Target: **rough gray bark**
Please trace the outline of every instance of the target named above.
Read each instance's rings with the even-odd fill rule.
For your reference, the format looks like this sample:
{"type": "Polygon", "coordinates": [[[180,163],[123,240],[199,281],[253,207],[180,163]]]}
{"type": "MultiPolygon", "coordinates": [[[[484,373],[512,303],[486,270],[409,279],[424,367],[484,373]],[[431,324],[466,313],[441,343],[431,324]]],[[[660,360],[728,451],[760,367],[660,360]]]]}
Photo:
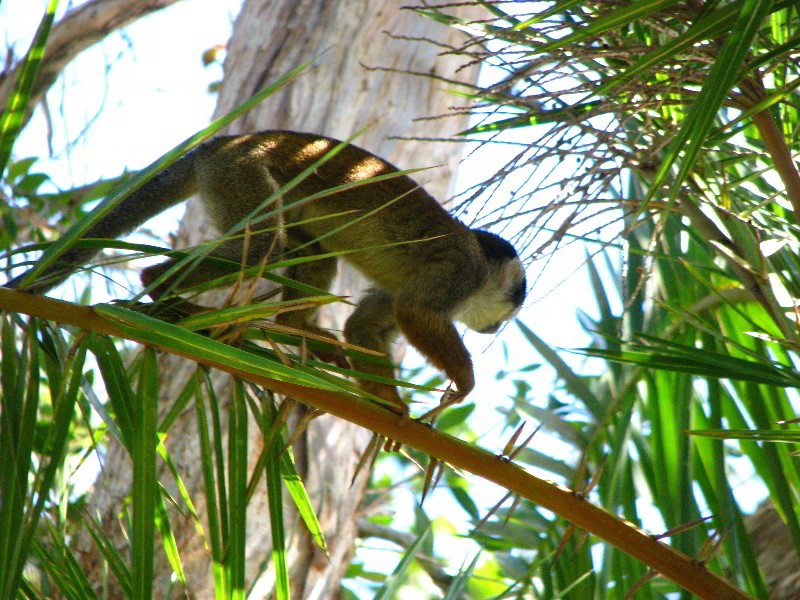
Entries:
{"type": "MultiPolygon", "coordinates": [[[[432,78],[415,77],[372,67],[420,72],[473,83],[477,74],[473,67],[456,73],[462,61],[450,56],[439,56],[441,49],[433,44],[390,39],[385,33],[434,39],[443,44],[457,46],[462,40],[460,34],[400,8],[406,0],[248,0],[238,16],[229,46],[216,116],[224,114],[280,75],[311,59],[316,67],[238,121],[227,133],[247,132],[265,129],[295,129],[345,138],[367,123],[373,127],[356,142],[402,168],[442,165],[438,170],[421,173],[418,180],[440,200],[446,197],[460,153],[457,145],[389,140],[387,136],[444,137],[466,127],[464,117],[413,123],[415,117],[443,114],[461,101],[443,90],[450,86],[432,78]]],[[[357,512],[364,488],[364,473],[351,488],[354,467],[370,433],[327,415],[313,422],[295,456],[328,542],[329,556],[319,551],[287,505],[293,598],[334,598],[354,548],[357,512]]],[[[271,595],[274,578],[271,570],[259,571],[271,558],[271,542],[265,487],[262,483],[248,509],[247,582],[257,599],[271,595]]],[[[192,520],[172,512],[171,519],[186,573],[191,598],[213,598],[209,553],[192,520]]],[[[202,474],[198,468],[195,414],[189,410],[171,427],[167,446],[200,515],[205,515],[202,474]]],[[[129,486],[127,459],[119,448],[111,447],[105,462],[110,479],[99,484],[91,507],[112,528],[129,486]]],[[[194,365],[167,355],[161,359],[163,408],[167,409],[194,370],[194,365]]],[[[179,234],[181,244],[193,244],[213,237],[198,206],[190,203],[179,234]]],[[[167,596],[171,568],[158,550],[154,589],[157,595],[167,596]]],[[[359,283],[351,271],[340,272],[335,293],[356,294],[359,283]]],[[[250,469],[261,451],[263,441],[256,425],[251,422],[250,469]]],[[[100,564],[87,545],[80,546],[87,551],[83,561],[97,579],[101,576],[100,564]]],[[[344,314],[328,310],[322,324],[341,331],[344,314]]],[[[226,397],[225,383],[219,382],[221,399],[226,397]]],[[[173,597],[183,596],[183,590],[173,589],[173,597]]],[[[161,481],[168,485],[171,479],[166,472],[161,481]]]]}
{"type": "Polygon", "coordinates": [[[788,528],[778,512],[770,501],[766,500],[758,508],[754,514],[745,516],[745,525],[750,537],[758,562],[769,590],[769,597],[774,600],[797,600],[800,596],[800,559],[788,528]]]}

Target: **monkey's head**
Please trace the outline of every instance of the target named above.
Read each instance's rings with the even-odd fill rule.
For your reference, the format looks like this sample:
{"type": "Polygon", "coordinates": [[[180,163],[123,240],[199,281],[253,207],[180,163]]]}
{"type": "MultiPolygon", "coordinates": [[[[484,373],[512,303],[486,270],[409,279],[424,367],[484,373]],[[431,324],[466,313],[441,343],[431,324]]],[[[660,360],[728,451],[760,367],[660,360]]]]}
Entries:
{"type": "Polygon", "coordinates": [[[490,232],[472,229],[487,259],[489,269],[486,280],[480,288],[457,307],[454,318],[476,332],[489,334],[496,333],[502,324],[512,318],[519,312],[526,295],[526,278],[522,264],[515,249],[508,241],[490,232]]]}

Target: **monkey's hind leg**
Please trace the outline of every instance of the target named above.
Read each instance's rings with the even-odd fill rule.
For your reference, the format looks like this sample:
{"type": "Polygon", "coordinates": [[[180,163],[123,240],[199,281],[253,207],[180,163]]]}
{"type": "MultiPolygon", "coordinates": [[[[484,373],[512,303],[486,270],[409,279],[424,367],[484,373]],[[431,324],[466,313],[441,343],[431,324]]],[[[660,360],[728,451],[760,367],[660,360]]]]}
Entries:
{"type": "MultiPolygon", "coordinates": [[[[199,197],[206,213],[219,232],[234,231],[235,237],[223,241],[210,252],[209,257],[194,265],[190,271],[182,270],[156,285],[149,294],[153,299],[157,299],[169,292],[178,292],[237,271],[243,264],[256,267],[269,252],[280,256],[285,245],[284,222],[283,213],[279,211],[267,217],[264,213],[282,207],[282,198],[278,196],[266,206],[261,207],[262,201],[279,190],[279,186],[257,156],[245,153],[240,156],[228,149],[227,154],[202,152],[197,155],[195,167],[199,197]],[[250,222],[255,211],[260,211],[264,218],[256,219],[252,232],[245,234],[244,229],[234,230],[246,219],[250,222]],[[216,263],[213,258],[227,259],[232,265],[216,263]]],[[[145,269],[142,274],[142,282],[148,288],[167,271],[183,259],[171,259],[163,263],[145,269]]]]}
{"type": "MultiPolygon", "coordinates": [[[[153,287],[149,294],[154,300],[158,300],[169,293],[175,293],[186,290],[192,287],[236,272],[241,266],[243,250],[243,242],[239,239],[234,239],[223,243],[209,254],[210,260],[204,259],[192,267],[190,271],[181,269],[153,287]],[[214,262],[213,258],[220,258],[230,261],[229,265],[218,262],[214,262]]],[[[145,268],[141,274],[141,280],[144,287],[148,288],[158,279],[181,261],[183,257],[169,259],[164,262],[145,268]]],[[[263,246],[265,241],[254,236],[250,243],[246,264],[250,266],[257,266],[268,249],[263,246]]]]}
{"type": "MultiPolygon", "coordinates": [[[[395,379],[394,369],[389,358],[390,344],[398,332],[393,310],[393,301],[390,295],[382,290],[374,289],[367,293],[345,324],[345,338],[350,343],[380,352],[386,355],[386,359],[375,359],[376,363],[365,359],[351,359],[356,370],[386,378],[395,379]]],[[[361,379],[358,386],[365,391],[381,398],[399,409],[400,413],[404,415],[408,414],[408,405],[402,400],[395,386],[361,379]]]]}
{"type": "MultiPolygon", "coordinates": [[[[293,265],[286,270],[286,277],[293,280],[325,291],[329,290],[335,276],[337,260],[334,256],[293,265]]],[[[275,323],[319,336],[336,340],[334,335],[315,324],[316,317],[318,310],[315,306],[303,309],[289,311],[278,314],[275,323]]],[[[314,350],[315,356],[325,362],[330,362],[346,368],[348,365],[341,351],[337,352],[337,348],[330,352],[314,350]]],[[[310,294],[285,285],[282,297],[283,301],[294,300],[301,300],[310,294]]],[[[324,253],[318,244],[313,244],[300,251],[291,254],[290,258],[301,257],[311,257],[324,253]]]]}

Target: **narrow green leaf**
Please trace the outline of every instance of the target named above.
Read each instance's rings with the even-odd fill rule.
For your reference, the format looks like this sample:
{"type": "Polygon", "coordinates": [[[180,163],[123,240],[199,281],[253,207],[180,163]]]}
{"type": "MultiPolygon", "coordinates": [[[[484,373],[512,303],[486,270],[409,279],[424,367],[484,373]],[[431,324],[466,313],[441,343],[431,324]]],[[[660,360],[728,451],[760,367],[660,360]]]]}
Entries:
{"type": "Polygon", "coordinates": [[[25,507],[29,493],[29,477],[32,460],[33,438],[39,401],[39,367],[36,337],[38,327],[35,319],[30,319],[28,331],[21,353],[17,353],[13,345],[16,330],[3,315],[3,394],[0,399],[0,458],[6,466],[0,478],[3,487],[0,496],[0,571],[7,575],[0,579],[0,598],[13,598],[17,593],[27,555],[21,547],[26,537],[31,538],[31,532],[26,532],[22,523],[32,515],[25,515],[25,507]]]}
{"type": "Polygon", "coordinates": [[[229,455],[228,463],[229,481],[229,507],[230,513],[228,555],[231,579],[230,585],[231,597],[235,600],[244,600],[246,594],[245,579],[247,488],[247,458],[248,436],[247,407],[244,397],[244,387],[240,379],[234,379],[233,396],[229,406],[229,433],[228,437],[229,455]]]}
{"type": "Polygon", "coordinates": [[[556,371],[561,378],[565,381],[568,391],[581,401],[598,421],[602,421],[605,413],[605,409],[589,388],[581,377],[574,373],[564,361],[542,340],[537,336],[525,325],[519,319],[515,321],[528,341],[556,371]]]}
{"type": "Polygon", "coordinates": [[[449,585],[443,600],[456,600],[462,597],[466,587],[472,577],[475,568],[481,553],[476,552],[470,563],[465,567],[462,563],[462,566],[449,585]]]}
{"type": "MultiPolygon", "coordinates": [[[[160,432],[167,432],[175,421],[186,409],[189,405],[193,396],[197,393],[196,387],[197,383],[197,378],[193,377],[188,380],[175,401],[172,405],[169,410],[160,423],[158,430],[160,432]]],[[[196,368],[200,369],[203,368],[199,366],[196,368]]],[[[177,470],[174,474],[177,475],[177,470]]]]}
{"type": "Polygon", "coordinates": [[[265,319],[290,308],[294,305],[309,304],[320,306],[338,301],[342,298],[335,296],[316,296],[312,297],[304,297],[302,301],[286,302],[262,302],[225,308],[189,317],[180,321],[179,326],[194,331],[217,326],[251,322],[260,319],[265,319]]]}
{"type": "Polygon", "coordinates": [[[339,389],[328,380],[312,375],[313,371],[302,371],[298,369],[286,367],[277,361],[266,361],[249,353],[186,330],[178,326],[114,305],[95,305],[94,309],[98,314],[111,320],[128,334],[147,343],[170,349],[179,353],[186,353],[216,361],[224,362],[246,371],[285,381],[289,381],[331,390],[339,389]]]}
{"type": "MultiPolygon", "coordinates": [[[[547,9],[526,20],[517,23],[513,28],[516,30],[523,30],[529,28],[537,23],[541,22],[550,17],[566,12],[574,6],[583,4],[581,0],[561,0],[563,1],[557,2],[547,9]]],[[[536,33],[535,30],[529,33],[536,33]]]]}
{"type": "Polygon", "coordinates": [[[374,600],[389,600],[397,597],[401,581],[416,555],[422,548],[431,532],[430,526],[420,534],[403,555],[400,561],[395,568],[392,573],[386,580],[374,598],[374,600]]]}
{"type": "Polygon", "coordinates": [[[518,462],[527,464],[541,469],[558,476],[562,477],[567,481],[573,481],[576,476],[575,469],[562,460],[555,459],[549,452],[541,452],[532,448],[525,448],[520,450],[515,459],[518,462]]]}
{"type": "Polygon", "coordinates": [[[688,430],[687,434],[720,439],[746,439],[754,441],[777,442],[790,443],[794,444],[800,442],[800,431],[793,429],[782,429],[778,430],[768,429],[750,429],[746,430],[730,429],[713,429],[699,430],[688,430]]]}
{"type": "Polygon", "coordinates": [[[581,27],[575,27],[576,31],[566,36],[558,38],[535,48],[536,54],[544,54],[557,49],[565,51],[568,45],[583,41],[587,39],[634,22],[647,16],[662,10],[676,3],[679,0],[640,0],[625,4],[611,13],[591,21],[588,25],[581,27]]]}
{"type": "Polygon", "coordinates": [[[593,348],[586,348],[573,350],[577,353],[601,357],[607,360],[638,365],[643,368],[648,368],[699,375],[705,377],[724,378],[785,387],[797,387],[800,375],[774,368],[770,365],[707,352],[701,353],[707,356],[699,356],[692,353],[667,352],[664,348],[653,350],[637,345],[630,345],[632,350],[608,350],[593,348]]]}
{"type": "Polygon", "coordinates": [[[28,107],[31,92],[45,49],[46,43],[54,18],[58,0],[49,0],[45,13],[40,23],[31,46],[22,64],[12,92],[9,97],[5,112],[0,117],[0,174],[4,171],[11,154],[12,148],[23,123],[25,113],[28,107]]]}
{"type": "Polygon", "coordinates": [[[35,164],[38,159],[36,156],[32,156],[14,161],[9,166],[7,176],[8,180],[13,183],[17,178],[27,175],[31,167],[35,164]]]}
{"type": "Polygon", "coordinates": [[[447,476],[447,484],[455,500],[474,522],[480,521],[480,511],[477,505],[469,493],[469,488],[467,480],[463,477],[455,474],[451,474],[447,476]]]}
{"type": "Polygon", "coordinates": [[[83,514],[81,523],[82,522],[93,539],[97,549],[109,565],[118,582],[122,588],[125,597],[132,597],[132,575],[125,561],[114,544],[105,533],[100,523],[83,514]]]}
{"type": "Polygon", "coordinates": [[[134,430],[132,459],[133,465],[133,522],[131,530],[132,574],[133,600],[147,600],[152,597],[153,569],[153,552],[155,525],[155,506],[158,484],[156,475],[157,415],[158,393],[159,385],[156,352],[151,348],[146,348],[141,364],[134,417],[134,430]]]}
{"type": "Polygon", "coordinates": [[[449,409],[443,412],[436,422],[437,428],[442,431],[447,431],[466,424],[467,419],[474,411],[476,407],[475,403],[471,402],[466,404],[449,409]]]}
{"type": "MultiPolygon", "coordinates": [[[[574,121],[587,118],[591,116],[599,116],[613,110],[604,102],[599,101],[595,102],[587,102],[553,110],[538,110],[531,112],[529,107],[524,108],[524,114],[512,117],[474,126],[458,133],[459,137],[478,133],[495,132],[551,123],[562,123],[566,121],[574,121]]],[[[505,106],[505,99],[498,100],[505,106]]]]}
{"type": "Polygon", "coordinates": [[[681,151],[683,156],[677,176],[671,187],[669,195],[670,202],[674,199],[681,184],[685,181],[712,126],[716,115],[730,89],[735,85],[740,78],[743,61],[764,18],[770,11],[773,0],[745,0],[735,24],[709,74],[698,97],[691,105],[689,113],[683,122],[656,174],[648,194],[639,210],[640,214],[644,211],[650,201],[660,190],[669,171],[676,162],[681,151]]]}
{"type": "Polygon", "coordinates": [[[71,549],[66,545],[63,535],[48,524],[48,528],[50,535],[49,547],[44,545],[40,540],[34,539],[32,543],[32,556],[43,569],[59,591],[67,598],[85,600],[95,600],[97,596],[87,578],[74,558],[71,549]]]}
{"type": "MultiPolygon", "coordinates": [[[[85,344],[79,344],[64,368],[70,372],[69,378],[64,379],[58,395],[53,400],[54,413],[46,444],[51,450],[50,460],[38,469],[37,477],[36,501],[25,517],[20,543],[14,549],[16,559],[24,562],[38,531],[38,523],[50,495],[58,471],[62,467],[75,405],[81,385],[86,354],[85,344]]],[[[38,388],[38,375],[36,384],[38,388]]]]}
{"type": "Polygon", "coordinates": [[[124,364],[112,340],[107,336],[92,334],[90,341],[90,347],[96,359],[108,396],[116,417],[114,421],[105,423],[112,431],[117,427],[120,433],[120,441],[130,454],[133,447],[134,416],[135,412],[134,401],[134,393],[129,382],[124,364]]]}
{"type": "MultiPolygon", "coordinates": [[[[213,384],[207,370],[203,371],[205,387],[209,400],[213,438],[214,462],[216,466],[216,478],[220,520],[219,521],[221,534],[222,548],[228,548],[230,543],[229,526],[230,521],[228,505],[228,495],[226,486],[227,480],[223,444],[221,409],[213,384]]],[[[230,579],[225,583],[229,590],[230,579]]],[[[228,563],[227,568],[231,568],[228,563]]]]}
{"type": "MultiPolygon", "coordinates": [[[[157,495],[155,503],[155,523],[160,533],[165,554],[172,568],[175,577],[182,587],[185,588],[186,584],[185,576],[175,538],[169,521],[169,517],[163,495],[157,486],[157,495]]],[[[195,520],[198,515],[194,514],[195,520]]]]}
{"type": "MultiPolygon", "coordinates": [[[[312,536],[315,542],[322,551],[327,553],[327,546],[321,525],[316,515],[310,497],[296,468],[290,447],[279,456],[279,464],[281,476],[308,531],[312,536]]],[[[288,438],[282,437],[284,445],[288,443],[288,438]]]]}
{"type": "Polygon", "coordinates": [[[738,1],[712,12],[705,17],[692,24],[688,30],[664,45],[657,45],[653,51],[640,58],[623,72],[600,81],[600,85],[592,92],[592,96],[602,96],[614,88],[623,84],[641,74],[651,74],[657,65],[675,56],[702,41],[713,38],[728,30],[734,22],[742,4],[742,0],[738,1]]]}
{"type": "MultiPolygon", "coordinates": [[[[275,567],[275,587],[276,597],[280,600],[288,600],[290,596],[290,586],[288,570],[287,551],[284,526],[281,475],[277,460],[277,454],[282,448],[282,441],[277,443],[273,442],[271,445],[265,467],[267,476],[266,482],[272,542],[272,556],[275,567]]],[[[263,410],[263,429],[267,431],[274,425],[277,418],[277,412],[272,404],[267,402],[263,410]]]]}
{"type": "Polygon", "coordinates": [[[227,583],[229,576],[223,563],[221,520],[227,517],[220,515],[217,505],[217,496],[213,460],[213,454],[208,429],[208,422],[205,405],[201,390],[201,373],[196,371],[194,379],[195,383],[195,410],[199,440],[200,455],[203,472],[205,494],[211,551],[212,569],[216,598],[228,598],[229,590],[227,583]]]}

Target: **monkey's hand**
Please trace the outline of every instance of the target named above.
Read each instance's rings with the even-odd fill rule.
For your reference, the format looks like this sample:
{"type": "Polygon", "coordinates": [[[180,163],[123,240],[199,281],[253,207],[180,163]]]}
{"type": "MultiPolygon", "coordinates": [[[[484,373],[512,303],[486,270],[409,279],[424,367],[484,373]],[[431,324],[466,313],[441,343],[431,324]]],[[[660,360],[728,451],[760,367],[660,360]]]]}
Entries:
{"type": "Polygon", "coordinates": [[[418,304],[398,302],[395,306],[395,314],[399,328],[403,332],[410,343],[415,347],[437,368],[445,372],[454,383],[461,398],[465,397],[474,387],[474,373],[471,358],[458,333],[448,316],[418,304]]]}
{"type": "Polygon", "coordinates": [[[458,402],[469,394],[474,389],[475,381],[471,358],[468,363],[459,365],[452,370],[445,368],[445,371],[455,385],[456,391],[451,393],[449,400],[452,400],[454,397],[458,399],[452,403],[458,402]]]}

